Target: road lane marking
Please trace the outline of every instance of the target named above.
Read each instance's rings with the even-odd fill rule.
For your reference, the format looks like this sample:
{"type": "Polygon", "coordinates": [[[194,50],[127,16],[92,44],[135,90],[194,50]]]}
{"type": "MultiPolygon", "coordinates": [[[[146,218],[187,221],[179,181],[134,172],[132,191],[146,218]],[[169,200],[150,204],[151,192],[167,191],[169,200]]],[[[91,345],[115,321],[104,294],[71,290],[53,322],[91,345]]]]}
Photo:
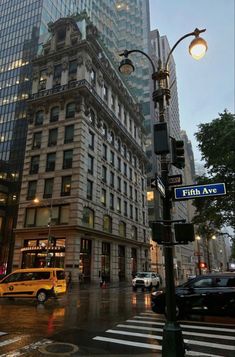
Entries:
{"type": "Polygon", "coordinates": [[[148,348],[149,349],[160,350],[163,348],[159,345],[155,345],[144,343],[129,341],[127,340],[115,339],[99,336],[97,336],[93,338],[95,340],[105,342],[109,342],[119,344],[136,347],[148,348]]]}
{"type": "MultiPolygon", "coordinates": [[[[231,350],[235,350],[235,347],[233,346],[221,344],[207,342],[195,340],[184,340],[185,343],[191,345],[198,345],[208,347],[218,348],[222,349],[231,350]]],[[[119,334],[122,335],[134,336],[137,337],[148,338],[158,340],[162,340],[163,338],[164,337],[160,336],[149,334],[138,333],[126,331],[114,330],[110,329],[104,332],[119,334]]]]}
{"type": "Polygon", "coordinates": [[[22,339],[22,337],[15,337],[11,339],[10,339],[0,342],[0,346],[5,346],[18,341],[22,339]]]}
{"type": "MultiPolygon", "coordinates": [[[[183,324],[179,323],[181,327],[197,329],[208,330],[222,332],[233,332],[235,331],[234,329],[224,328],[220,328],[208,326],[201,326],[193,325],[183,324]]],[[[151,317],[148,317],[134,316],[135,319],[143,319],[148,318],[148,320],[155,320],[157,321],[159,319],[155,319],[151,317]]],[[[165,322],[157,322],[158,325],[165,325],[165,322]]],[[[142,322],[144,322],[143,320],[142,322]]]]}
{"type": "Polygon", "coordinates": [[[47,339],[43,339],[38,341],[22,347],[7,353],[0,355],[0,357],[17,357],[25,355],[25,353],[27,353],[38,348],[40,346],[42,346],[46,344],[52,343],[54,341],[47,339]]]}
{"type": "Polygon", "coordinates": [[[7,334],[6,332],[0,332],[0,336],[3,336],[7,334]]]}
{"type": "MultiPolygon", "coordinates": [[[[213,334],[209,334],[205,333],[205,334],[189,331],[183,331],[184,334],[187,334],[192,335],[192,333],[196,336],[209,337],[223,339],[230,340],[234,340],[234,336],[218,335],[213,334]]],[[[126,320],[126,322],[130,322],[138,324],[143,324],[143,323],[148,325],[158,325],[162,324],[158,322],[145,321],[141,321],[130,319],[128,320],[126,320]]],[[[186,326],[186,327],[189,325],[180,325],[181,327],[186,326]]],[[[128,328],[128,325],[127,326],[128,328]]]]}

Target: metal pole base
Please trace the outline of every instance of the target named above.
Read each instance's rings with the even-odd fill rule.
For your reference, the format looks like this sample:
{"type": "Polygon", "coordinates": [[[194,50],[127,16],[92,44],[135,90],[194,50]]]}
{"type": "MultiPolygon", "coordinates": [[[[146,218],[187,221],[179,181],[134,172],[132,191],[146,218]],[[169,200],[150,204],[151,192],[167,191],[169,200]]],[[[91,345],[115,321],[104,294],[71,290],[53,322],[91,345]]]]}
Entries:
{"type": "Polygon", "coordinates": [[[183,339],[181,327],[175,322],[166,322],[166,323],[163,329],[163,336],[162,353],[162,357],[184,357],[185,355],[185,347],[183,339]]]}

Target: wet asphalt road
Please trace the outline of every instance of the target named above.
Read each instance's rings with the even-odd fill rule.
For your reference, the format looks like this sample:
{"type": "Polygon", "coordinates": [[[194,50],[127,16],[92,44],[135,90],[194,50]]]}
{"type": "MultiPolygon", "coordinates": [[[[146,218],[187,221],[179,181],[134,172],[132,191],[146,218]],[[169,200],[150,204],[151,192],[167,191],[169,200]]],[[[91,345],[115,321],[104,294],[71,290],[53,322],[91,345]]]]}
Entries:
{"type": "MultiPolygon", "coordinates": [[[[39,304],[32,300],[13,300],[15,301],[3,300],[0,301],[0,332],[6,332],[10,339],[16,339],[13,350],[10,345],[0,346],[0,357],[31,356],[31,357],[42,356],[40,352],[23,350],[22,354],[16,353],[11,355],[9,351],[15,351],[23,347],[44,339],[55,341],[70,343],[79,346],[79,352],[72,355],[75,356],[129,356],[132,354],[142,356],[160,356],[160,352],[156,350],[154,351],[122,345],[109,343],[104,341],[100,342],[93,339],[94,337],[103,335],[105,331],[125,322],[127,320],[151,310],[150,301],[150,294],[147,292],[133,292],[130,286],[102,289],[98,287],[85,287],[79,288],[74,287],[67,295],[60,299],[56,300],[50,300],[43,305],[39,304]]],[[[235,319],[214,317],[199,317],[191,318],[191,324],[205,323],[230,324],[231,328],[235,328],[235,319]]],[[[159,317],[159,321],[164,323],[164,316],[154,314],[159,317]]],[[[229,354],[221,356],[231,356],[229,354]]]]}

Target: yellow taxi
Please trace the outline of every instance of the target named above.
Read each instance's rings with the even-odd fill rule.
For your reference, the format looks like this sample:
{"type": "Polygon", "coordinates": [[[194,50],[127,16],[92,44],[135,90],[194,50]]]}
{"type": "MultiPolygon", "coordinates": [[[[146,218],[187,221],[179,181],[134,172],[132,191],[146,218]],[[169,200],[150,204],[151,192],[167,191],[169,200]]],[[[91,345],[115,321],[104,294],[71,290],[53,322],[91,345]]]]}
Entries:
{"type": "Polygon", "coordinates": [[[45,302],[48,298],[52,297],[56,297],[62,294],[66,293],[66,284],[65,273],[63,269],[59,268],[30,268],[28,269],[20,269],[16,270],[2,279],[0,282],[0,297],[29,298],[35,298],[41,303],[45,302]]]}

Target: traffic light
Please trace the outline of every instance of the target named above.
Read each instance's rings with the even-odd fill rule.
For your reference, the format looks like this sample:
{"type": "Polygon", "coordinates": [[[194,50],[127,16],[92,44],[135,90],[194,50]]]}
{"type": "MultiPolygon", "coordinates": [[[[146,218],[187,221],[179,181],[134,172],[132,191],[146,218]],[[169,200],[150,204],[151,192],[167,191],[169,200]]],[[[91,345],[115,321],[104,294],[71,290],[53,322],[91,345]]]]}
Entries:
{"type": "Polygon", "coordinates": [[[152,222],[150,225],[150,226],[152,230],[152,240],[157,243],[160,244],[162,244],[164,241],[165,232],[164,225],[162,223],[152,222]]]}
{"type": "Polygon", "coordinates": [[[207,268],[207,264],[205,262],[201,262],[200,261],[199,266],[201,269],[206,269],[207,268]]]}
{"type": "Polygon", "coordinates": [[[193,224],[186,224],[182,223],[184,224],[174,224],[175,234],[175,238],[176,242],[183,244],[188,244],[189,242],[193,242],[195,239],[194,232],[194,228],[193,224]]]}
{"type": "Polygon", "coordinates": [[[178,168],[181,169],[185,167],[184,147],[184,141],[182,140],[177,140],[173,138],[171,138],[172,154],[172,164],[178,168]]]}
{"type": "Polygon", "coordinates": [[[167,124],[166,122],[161,122],[163,123],[158,123],[154,125],[154,150],[155,154],[159,155],[163,154],[167,154],[170,152],[169,147],[169,139],[168,135],[167,124]]]}

